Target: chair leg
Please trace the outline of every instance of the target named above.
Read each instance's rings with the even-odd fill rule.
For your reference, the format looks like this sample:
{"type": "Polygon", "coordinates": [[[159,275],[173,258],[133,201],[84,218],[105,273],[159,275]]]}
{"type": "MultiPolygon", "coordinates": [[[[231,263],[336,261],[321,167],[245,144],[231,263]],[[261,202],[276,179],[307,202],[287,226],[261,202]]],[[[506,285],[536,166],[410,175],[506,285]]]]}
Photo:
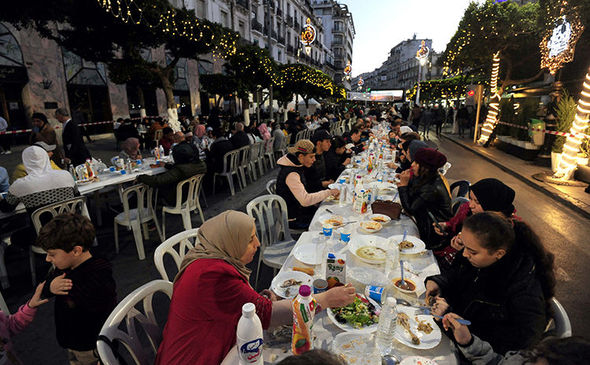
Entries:
{"type": "Polygon", "coordinates": [[[4,242],[0,242],[0,282],[2,289],[6,289],[11,286],[10,285],[8,279],[7,271],[5,263],[5,247],[6,249],[4,242]]]}
{"type": "Polygon", "coordinates": [[[183,211],[181,214],[183,222],[183,225],[186,231],[192,229],[192,224],[191,220],[190,213],[189,211],[183,211]]]}
{"type": "Polygon", "coordinates": [[[149,231],[148,229],[147,222],[142,224],[143,231],[143,235],[144,239],[149,240],[149,231]]]}
{"type": "Polygon", "coordinates": [[[226,175],[230,189],[231,195],[234,196],[235,194],[235,190],[233,182],[233,177],[230,173],[230,175],[226,175]]]}
{"type": "MultiPolygon", "coordinates": [[[[244,191],[245,186],[242,182],[239,171],[236,171],[236,176],[240,190],[244,191]]],[[[233,176],[232,177],[233,179],[233,176]]]]}
{"type": "Polygon", "coordinates": [[[164,242],[166,238],[166,227],[165,218],[166,214],[164,210],[162,210],[162,242],[164,242]]]}
{"type": "Polygon", "coordinates": [[[206,208],[208,208],[208,206],[206,198],[204,191],[204,190],[201,185],[199,196],[203,198],[203,202],[206,208]]]}
{"type": "Polygon", "coordinates": [[[32,278],[32,282],[33,288],[36,288],[37,281],[36,280],[36,275],[35,254],[32,250],[32,249],[29,245],[29,259],[31,274],[32,278]]]}
{"type": "Polygon", "coordinates": [[[139,260],[144,260],[145,258],[145,253],[141,229],[139,221],[133,221],[132,223],[131,221],[131,226],[133,233],[138,255],[139,260]]]}
{"type": "Polygon", "coordinates": [[[215,195],[215,189],[216,177],[215,172],[213,176],[212,191],[212,195],[215,195]]]}
{"type": "Polygon", "coordinates": [[[115,246],[115,250],[118,255],[119,252],[119,244],[118,229],[118,225],[115,219],[114,224],[114,230],[115,246]]]}
{"type": "Polygon", "coordinates": [[[205,222],[204,217],[204,215],[201,207],[200,204],[197,204],[197,208],[200,216],[201,222],[202,223],[204,223],[205,222]]]}

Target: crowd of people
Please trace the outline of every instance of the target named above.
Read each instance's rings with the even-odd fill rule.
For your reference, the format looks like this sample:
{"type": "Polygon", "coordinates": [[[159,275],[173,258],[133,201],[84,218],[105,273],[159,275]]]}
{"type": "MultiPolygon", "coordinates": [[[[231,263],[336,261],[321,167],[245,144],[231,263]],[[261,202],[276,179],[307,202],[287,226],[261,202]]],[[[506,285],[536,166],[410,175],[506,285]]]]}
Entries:
{"type": "MultiPolygon", "coordinates": [[[[240,121],[228,125],[201,123],[197,120],[181,119],[182,131],[176,133],[161,120],[134,122],[121,119],[115,133],[122,149],[119,155],[139,159],[143,150],[153,147],[154,136],[162,134],[158,143],[175,160],[165,173],[155,176],[139,176],[138,181],[163,190],[162,197],[169,204],[176,202],[174,183],[196,174],[216,172],[224,153],[274,136],[276,149],[290,136],[291,148],[277,160],[276,194],[286,200],[290,228],[307,229],[321,201],[331,196],[338,197],[339,190],[329,188],[350,162],[353,155],[363,151],[373,136],[372,128],[379,122],[391,128],[386,143],[397,152],[398,160],[386,167],[399,173],[398,191],[402,209],[415,220],[421,238],[434,253],[442,272],[425,280],[426,300],[434,314],[441,316],[440,326],[456,345],[463,360],[480,364],[514,363],[519,364],[565,359],[573,364],[583,363],[590,353],[590,344],[582,338],[542,339],[552,315],[550,301],[555,293],[554,255],[548,251],[529,224],[515,214],[515,190],[495,178],[485,178],[471,185],[467,202],[453,210],[448,182],[441,170],[448,158],[431,143],[424,143],[430,124],[437,124],[442,115],[440,110],[416,110],[374,107],[366,110],[358,106],[342,112],[332,110],[304,117],[291,113],[287,121],[246,125],[240,121]],[[330,132],[332,123],[343,122],[350,126],[344,134],[334,137],[330,132]],[[295,140],[296,133],[307,128],[313,129],[310,139],[295,140]],[[458,323],[459,318],[469,318],[470,327],[458,323]],[[420,123],[427,127],[421,136],[418,130],[420,123]]],[[[280,299],[268,290],[259,293],[251,286],[249,265],[259,248],[254,219],[241,212],[228,210],[204,222],[200,227],[196,247],[187,253],[174,280],[174,290],[166,324],[156,360],[157,364],[219,364],[235,344],[235,332],[243,304],[253,302],[264,329],[291,323],[291,301],[280,299]]],[[[29,231],[26,239],[15,237],[16,242],[35,242],[48,252],[46,260],[54,266],[27,304],[11,317],[0,318],[0,331],[7,339],[31,321],[38,306],[55,296],[56,335],[60,345],[67,350],[72,364],[95,364],[98,360],[95,345],[99,329],[116,303],[116,287],[109,262],[92,256],[89,250],[94,240],[95,232],[91,222],[78,214],[70,213],[56,217],[44,225],[38,236],[29,231]]],[[[22,201],[29,212],[43,205],[78,195],[74,179],[57,164],[55,135],[43,115],[36,115],[37,130],[23,153],[24,172],[7,189],[8,193],[0,202],[0,208],[7,211],[22,201]]],[[[90,156],[66,110],[58,109],[55,116],[64,126],[63,158],[58,158],[60,163],[80,163],[90,156]]],[[[316,295],[318,310],[350,304],[355,298],[355,289],[347,284],[316,295]]],[[[281,364],[313,363],[338,364],[339,360],[322,351],[314,351],[302,357],[285,359],[281,364]]],[[[12,353],[8,363],[19,363],[12,353]]],[[[10,353],[10,344],[4,349],[10,353]]]]}

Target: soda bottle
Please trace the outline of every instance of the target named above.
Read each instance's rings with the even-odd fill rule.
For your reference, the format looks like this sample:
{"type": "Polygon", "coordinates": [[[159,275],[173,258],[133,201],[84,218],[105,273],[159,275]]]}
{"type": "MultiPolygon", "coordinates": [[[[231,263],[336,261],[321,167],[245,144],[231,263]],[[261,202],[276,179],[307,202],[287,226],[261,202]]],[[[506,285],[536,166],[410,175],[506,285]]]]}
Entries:
{"type": "Polygon", "coordinates": [[[307,285],[301,285],[299,289],[299,295],[292,300],[293,312],[292,349],[293,355],[299,355],[312,349],[313,347],[311,334],[316,307],[316,301],[311,295],[311,287],[307,285]]]}
{"type": "Polygon", "coordinates": [[[257,315],[255,305],[252,303],[245,303],[242,308],[242,315],[238,323],[236,334],[236,344],[238,352],[239,364],[241,365],[252,364],[263,365],[262,347],[263,341],[263,331],[260,319],[257,315]]]}

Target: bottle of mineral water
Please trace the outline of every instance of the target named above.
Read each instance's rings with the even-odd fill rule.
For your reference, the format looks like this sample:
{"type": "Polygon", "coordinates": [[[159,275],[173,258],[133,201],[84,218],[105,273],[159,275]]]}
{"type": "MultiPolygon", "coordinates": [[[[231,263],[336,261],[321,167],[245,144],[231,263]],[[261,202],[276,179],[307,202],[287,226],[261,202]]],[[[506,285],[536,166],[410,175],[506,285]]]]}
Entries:
{"type": "Polygon", "coordinates": [[[240,365],[252,364],[261,365],[263,364],[262,348],[263,340],[263,331],[260,319],[257,315],[255,305],[252,303],[245,303],[242,308],[242,315],[238,323],[236,337],[236,343],[238,352],[239,362],[240,365]]]}
{"type": "Polygon", "coordinates": [[[376,336],[376,343],[382,355],[386,355],[392,352],[394,335],[397,320],[396,301],[394,297],[387,297],[384,306],[383,306],[379,317],[379,321],[376,336]]]}

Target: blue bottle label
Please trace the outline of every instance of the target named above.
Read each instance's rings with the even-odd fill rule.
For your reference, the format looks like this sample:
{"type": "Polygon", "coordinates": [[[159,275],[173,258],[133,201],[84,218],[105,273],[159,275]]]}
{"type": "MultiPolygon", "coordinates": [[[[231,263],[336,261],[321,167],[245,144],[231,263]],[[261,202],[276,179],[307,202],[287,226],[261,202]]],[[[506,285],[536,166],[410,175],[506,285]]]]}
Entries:
{"type": "Polygon", "coordinates": [[[259,359],[261,355],[261,352],[263,341],[261,338],[259,338],[252,341],[244,343],[239,349],[240,355],[239,353],[240,359],[248,363],[256,363],[259,359]]]}

